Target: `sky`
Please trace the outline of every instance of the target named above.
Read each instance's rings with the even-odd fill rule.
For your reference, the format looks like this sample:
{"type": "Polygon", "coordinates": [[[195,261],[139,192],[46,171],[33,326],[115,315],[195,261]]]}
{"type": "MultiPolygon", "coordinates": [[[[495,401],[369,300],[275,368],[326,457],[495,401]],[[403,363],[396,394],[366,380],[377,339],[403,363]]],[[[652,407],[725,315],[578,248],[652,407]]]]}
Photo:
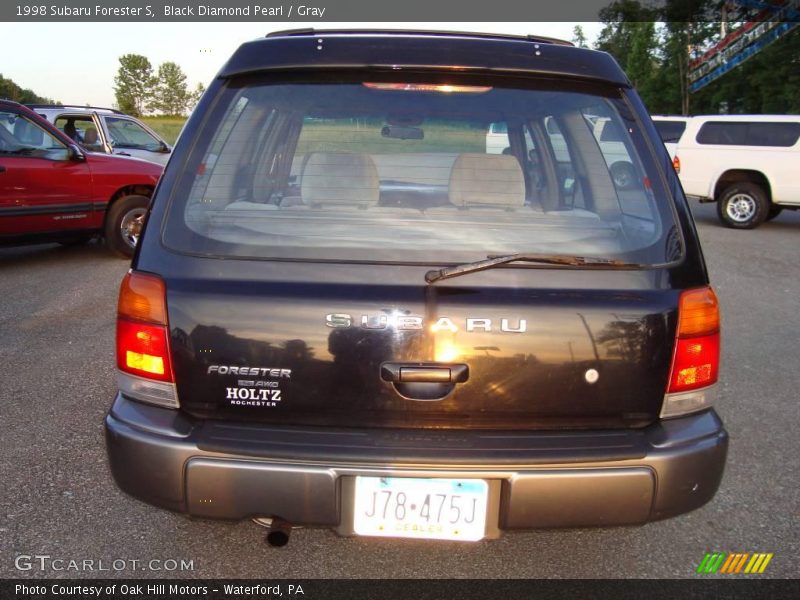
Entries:
{"type": "MultiPolygon", "coordinates": [[[[41,95],[69,104],[110,107],[114,104],[113,79],[119,67],[118,57],[132,52],[146,56],[156,71],[160,63],[170,61],[178,63],[187,75],[188,87],[193,90],[198,82],[206,85],[240,44],[276,30],[314,27],[319,29],[354,28],[352,23],[319,23],[286,22],[210,23],[60,23],[0,23],[0,74],[41,95]]],[[[516,34],[533,34],[571,40],[575,24],[581,24],[590,43],[597,38],[603,23],[434,23],[410,22],[406,23],[358,23],[355,28],[438,29],[516,34]]]]}

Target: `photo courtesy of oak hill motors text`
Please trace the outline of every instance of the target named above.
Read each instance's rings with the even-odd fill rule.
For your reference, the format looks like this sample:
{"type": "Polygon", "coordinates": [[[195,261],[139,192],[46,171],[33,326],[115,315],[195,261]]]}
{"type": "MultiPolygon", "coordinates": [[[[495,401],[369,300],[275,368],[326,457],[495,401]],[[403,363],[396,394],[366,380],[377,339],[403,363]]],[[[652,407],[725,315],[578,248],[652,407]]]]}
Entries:
{"type": "MultiPolygon", "coordinates": [[[[203,597],[216,590],[208,585],[163,583],[147,584],[123,584],[85,585],[64,583],[45,585],[15,583],[13,588],[16,595],[31,597],[95,597],[99,598],[114,597],[118,594],[122,597],[161,596],[168,595],[178,597],[203,597]]],[[[297,596],[304,597],[305,593],[300,583],[288,584],[262,585],[245,585],[223,584],[219,586],[219,590],[230,596],[267,597],[297,596]]]]}
{"type": "Polygon", "coordinates": [[[327,7],[294,4],[269,6],[257,4],[242,6],[230,7],[207,4],[197,4],[195,5],[172,5],[135,7],[129,6],[100,6],[86,7],[66,5],[17,5],[16,10],[17,16],[51,16],[75,18],[88,17],[154,17],[158,16],[169,17],[253,17],[258,19],[271,18],[324,18],[327,7]]]}

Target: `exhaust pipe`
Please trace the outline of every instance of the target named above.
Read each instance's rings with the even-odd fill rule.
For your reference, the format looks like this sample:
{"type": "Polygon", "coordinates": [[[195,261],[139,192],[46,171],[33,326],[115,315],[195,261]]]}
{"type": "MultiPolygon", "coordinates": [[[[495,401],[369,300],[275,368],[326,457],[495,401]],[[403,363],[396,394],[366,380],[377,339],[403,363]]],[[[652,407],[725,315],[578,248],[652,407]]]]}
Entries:
{"type": "Polygon", "coordinates": [[[273,518],[268,532],[266,536],[266,542],[273,547],[282,547],[287,545],[289,541],[292,528],[291,524],[279,518],[273,518]]]}
{"type": "Polygon", "coordinates": [[[277,547],[282,547],[288,544],[289,539],[293,526],[288,522],[278,517],[257,517],[252,519],[254,523],[269,530],[266,536],[265,540],[270,546],[277,547]]]}

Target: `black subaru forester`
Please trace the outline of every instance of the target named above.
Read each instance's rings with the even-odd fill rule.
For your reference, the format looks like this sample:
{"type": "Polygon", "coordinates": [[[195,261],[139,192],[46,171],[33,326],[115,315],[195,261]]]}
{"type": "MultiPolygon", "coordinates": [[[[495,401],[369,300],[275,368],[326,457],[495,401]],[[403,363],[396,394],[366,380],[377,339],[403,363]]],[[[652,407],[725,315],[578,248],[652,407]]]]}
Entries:
{"type": "Polygon", "coordinates": [[[507,529],[636,524],[689,512],[712,499],[722,477],[728,437],[712,405],[719,366],[719,313],[686,200],[660,138],[629,80],[610,56],[549,39],[454,33],[302,30],[277,33],[241,46],[217,76],[187,124],[157,190],[131,270],[121,285],[117,327],[118,394],[105,423],[112,475],[124,491],[154,505],[196,516],[335,528],[340,534],[458,540],[492,539],[507,529]]]}

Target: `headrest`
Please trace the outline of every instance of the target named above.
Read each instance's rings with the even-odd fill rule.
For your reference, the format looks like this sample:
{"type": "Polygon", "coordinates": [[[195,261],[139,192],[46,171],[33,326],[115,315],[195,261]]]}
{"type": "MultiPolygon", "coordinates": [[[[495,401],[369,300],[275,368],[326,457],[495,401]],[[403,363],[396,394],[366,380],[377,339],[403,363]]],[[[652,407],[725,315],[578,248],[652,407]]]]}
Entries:
{"type": "Polygon", "coordinates": [[[84,143],[86,144],[93,145],[98,143],[98,133],[95,127],[88,127],[84,133],[84,143]]]}
{"type": "Polygon", "coordinates": [[[525,200],[525,186],[523,172],[515,156],[477,153],[465,153],[458,156],[451,171],[449,186],[449,201],[457,207],[484,206],[511,209],[523,207],[525,200]]]}
{"type": "Polygon", "coordinates": [[[377,169],[371,157],[366,154],[330,152],[315,152],[306,156],[301,174],[301,194],[304,204],[312,205],[335,204],[344,204],[368,206],[376,205],[379,199],[380,187],[377,169]]]}

